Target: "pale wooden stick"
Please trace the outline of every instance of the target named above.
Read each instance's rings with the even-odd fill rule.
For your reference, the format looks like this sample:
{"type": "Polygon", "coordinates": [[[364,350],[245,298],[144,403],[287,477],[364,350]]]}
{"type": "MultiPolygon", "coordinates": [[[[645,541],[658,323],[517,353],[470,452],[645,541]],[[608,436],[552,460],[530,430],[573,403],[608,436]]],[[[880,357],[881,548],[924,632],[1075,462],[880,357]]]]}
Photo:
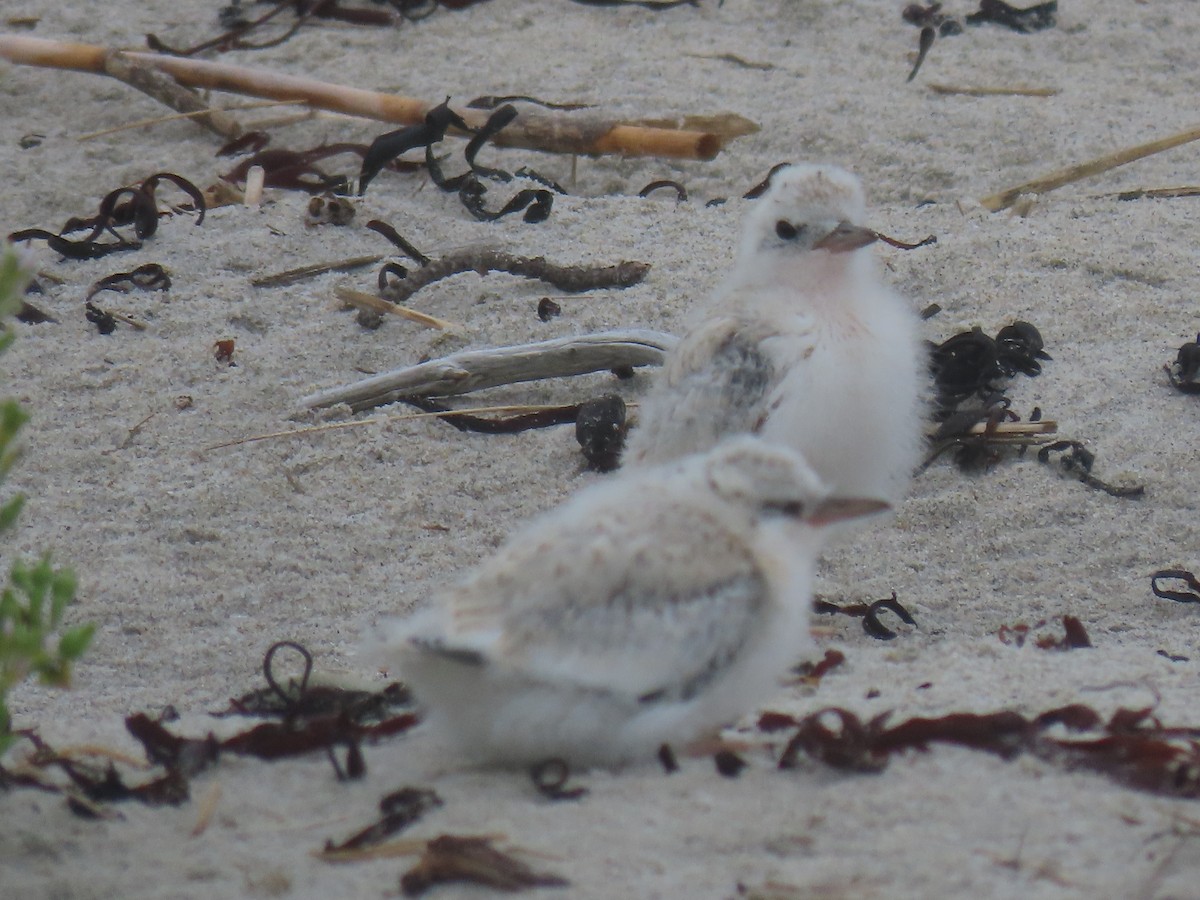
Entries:
{"type": "Polygon", "coordinates": [[[198,837],[206,831],[215,813],[222,794],[221,786],[218,782],[214,782],[205,794],[200,803],[196,822],[189,833],[190,837],[198,837]]]}
{"type": "Polygon", "coordinates": [[[1048,97],[1056,95],[1060,92],[1058,88],[1048,88],[1017,86],[1009,87],[967,86],[959,86],[935,83],[929,83],[928,88],[936,93],[946,95],[989,96],[1019,96],[1048,97]]]}
{"type": "Polygon", "coordinates": [[[1093,176],[1136,160],[1200,139],[1200,127],[1195,127],[1169,137],[1134,146],[1090,161],[1065,168],[1048,175],[980,199],[980,204],[990,211],[999,211],[1012,206],[1022,194],[1041,194],[1081,179],[1093,176]]]}
{"type": "Polygon", "coordinates": [[[359,309],[363,309],[383,314],[393,314],[425,326],[453,332],[462,332],[467,330],[461,325],[423,313],[405,306],[393,303],[371,294],[343,287],[336,287],[334,293],[337,298],[359,309]]]}
{"type": "MultiPolygon", "coordinates": [[[[378,120],[408,124],[420,124],[433,104],[422,100],[329,83],[303,77],[284,75],[249,67],[140,52],[120,52],[127,60],[166,72],[182,85],[281,100],[308,102],[312,106],[378,120]]],[[[522,110],[514,121],[493,139],[494,144],[570,154],[614,154],[712,160],[721,150],[728,137],[714,132],[640,126],[620,123],[587,114],[549,113],[522,110]]],[[[0,58],[18,64],[105,74],[107,60],[119,52],[97,45],[57,41],[14,35],[0,35],[0,58]]],[[[490,111],[463,108],[457,111],[471,128],[480,128],[490,116],[490,111]]]]}
{"type": "Polygon", "coordinates": [[[1057,422],[1052,420],[1046,420],[1037,422],[1003,422],[992,425],[985,423],[977,423],[970,428],[967,433],[973,436],[981,436],[986,434],[990,436],[1007,436],[1053,434],[1057,432],[1057,422]]]}
{"type": "Polygon", "coordinates": [[[300,401],[309,410],[345,403],[357,411],[393,402],[400,397],[459,395],[490,387],[547,378],[571,376],[620,367],[660,365],[666,352],[679,341],[673,335],[647,330],[635,329],[595,333],[529,344],[462,352],[435,360],[377,375],[350,385],[313,393],[300,401]]]}
{"type": "Polygon", "coordinates": [[[257,208],[261,205],[265,180],[265,170],[261,165],[250,166],[247,172],[243,197],[243,205],[250,208],[257,208]]]}

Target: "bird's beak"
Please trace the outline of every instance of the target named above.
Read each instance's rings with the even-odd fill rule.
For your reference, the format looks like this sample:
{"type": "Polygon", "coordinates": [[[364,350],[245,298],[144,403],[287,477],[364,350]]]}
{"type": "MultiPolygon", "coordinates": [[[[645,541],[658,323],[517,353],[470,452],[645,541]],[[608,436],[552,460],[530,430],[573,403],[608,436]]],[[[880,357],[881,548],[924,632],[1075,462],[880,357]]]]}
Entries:
{"type": "Polygon", "coordinates": [[[859,518],[884,512],[891,508],[887,502],[878,499],[833,497],[825,500],[803,518],[810,526],[819,527],[851,519],[859,518]]]}
{"type": "Polygon", "coordinates": [[[835,227],[826,235],[813,244],[813,249],[822,249],[834,253],[850,252],[866,246],[878,240],[878,234],[871,229],[842,222],[835,227]]]}

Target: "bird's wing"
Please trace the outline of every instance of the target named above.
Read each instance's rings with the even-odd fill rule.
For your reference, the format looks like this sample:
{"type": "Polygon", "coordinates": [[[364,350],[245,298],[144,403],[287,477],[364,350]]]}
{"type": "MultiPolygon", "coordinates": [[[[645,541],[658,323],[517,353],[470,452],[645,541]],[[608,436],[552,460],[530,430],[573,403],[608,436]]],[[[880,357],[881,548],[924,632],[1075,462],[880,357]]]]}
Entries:
{"type": "Polygon", "coordinates": [[[632,432],[626,458],[638,462],[655,462],[709,449],[727,434],[751,431],[764,414],[766,397],[778,381],[778,366],[772,352],[772,331],[769,323],[735,315],[715,315],[689,331],[667,359],[660,383],[643,404],[639,427],[632,432]]]}
{"type": "Polygon", "coordinates": [[[531,622],[518,651],[524,672],[538,680],[574,684],[620,694],[644,703],[690,699],[738,658],[759,627],[768,602],[764,580],[755,576],[743,575],[680,592],[646,593],[647,587],[638,584],[607,598],[607,602],[584,610],[544,635],[537,634],[537,624],[531,622]]]}
{"type": "Polygon", "coordinates": [[[695,516],[661,515],[659,506],[642,502],[634,512],[607,505],[611,517],[594,520],[579,516],[557,524],[551,517],[537,533],[484,566],[472,579],[444,598],[446,611],[442,635],[424,641],[424,648],[466,663],[490,666],[531,679],[621,693],[646,702],[667,697],[690,696],[727,665],[754,634],[770,601],[766,581],[747,546],[698,508],[695,516]]]}

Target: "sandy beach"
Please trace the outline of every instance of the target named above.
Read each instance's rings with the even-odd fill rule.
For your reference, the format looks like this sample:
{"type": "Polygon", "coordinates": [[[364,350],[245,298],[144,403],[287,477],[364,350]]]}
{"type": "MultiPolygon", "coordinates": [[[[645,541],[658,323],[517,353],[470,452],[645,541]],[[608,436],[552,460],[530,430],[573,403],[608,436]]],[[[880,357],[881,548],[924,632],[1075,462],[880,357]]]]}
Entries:
{"type": "MultiPolygon", "coordinates": [[[[30,497],[1,558],[51,552],[80,576],[70,622],[95,622],[96,637],[67,692],[23,684],[9,698],[15,722],[58,746],[99,745],[140,757],[123,717],[176,707],[175,733],[227,735],[254,723],[208,715],[261,683],[262,653],[278,639],[305,644],[323,675],[380,687],[384,679],[357,651],[377,622],[420,606],[486,556],[522,522],[603,476],[586,470],[570,425],[506,435],[467,434],[394,405],[357,418],[394,417],[371,425],[209,448],[243,438],[349,418],[348,411],[302,412],[302,396],[448,353],[627,327],[679,333],[693,305],[713,291],[733,259],[750,188],[782,160],[839,163],[864,181],[870,226],[907,242],[936,234],[932,247],[874,250],[884,278],[917,308],[942,307],[923,327],[933,342],[978,325],[989,334],[1018,319],[1036,324],[1053,359],[1007,386],[1018,413],[1037,408],[1095,455],[1096,477],[1146,489],[1142,499],[1115,498],[1035,459],[1008,453],[986,472],[964,473],[946,455],[918,477],[894,520],[826,556],[818,590],[840,604],[897,596],[918,622],[885,643],[865,634],[857,618],[820,617],[819,650],[839,649],[847,660],[816,684],[786,686],[762,708],[802,716],[828,706],[893,718],[1090,705],[1102,715],[1152,705],[1164,724],[1197,726],[1198,607],[1154,597],[1149,575],[1164,568],[1200,569],[1200,406],[1170,386],[1163,367],[1200,328],[1200,198],[1118,200],[1118,192],[1200,184],[1200,144],[1188,144],[990,213],[979,199],[1067,166],[1198,125],[1200,4],[1064,2],[1055,27],[1029,35],[985,24],[936,40],[914,81],[907,83],[920,32],[900,18],[903,4],[847,0],[710,0],[663,10],[531,0],[491,0],[388,28],[315,21],[277,47],[204,57],[426,99],[526,94],[627,120],[736,113],[760,125],[709,161],[570,156],[486,147],[480,161],[512,171],[527,165],[565,187],[546,222],[478,221],[422,172],[379,174],[347,227],[306,225],[307,194],[268,188],[262,205],[167,217],[139,251],[74,262],[33,241],[27,253],[46,293],[29,298],[58,322],[15,326],[18,338],[3,358],[4,390],[31,412],[23,457],[5,485],[30,497]],[[642,284],[572,296],[509,274],[461,274],[421,289],[408,304],[459,326],[447,333],[392,316],[368,331],[333,296],[337,286],[372,292],[378,266],[277,287],[253,287],[256,277],[315,262],[392,252],[366,221],[384,219],[430,256],[479,245],[568,264],[650,263],[642,284]],[[151,261],[170,270],[170,291],[99,294],[96,303],[146,325],[102,335],[83,315],[89,284],[151,261]],[[1062,635],[1061,616],[1079,617],[1094,648],[1063,652],[1001,642],[1001,627],[1048,621],[1036,634],[1062,635]],[[939,94],[929,85],[1054,89],[1050,96],[939,94]],[[689,200],[637,191],[658,178],[685,184],[689,200]],[[214,359],[214,342],[233,339],[235,367],[214,359]],[[541,322],[537,304],[553,295],[562,315],[541,322]]],[[[0,894],[31,898],[389,897],[416,856],[332,865],[312,854],[374,820],[380,797],[406,784],[434,789],[444,802],[403,835],[490,834],[534,867],[569,879],[569,898],[1200,897],[1200,805],[1026,754],[1011,760],[946,744],[898,755],[877,775],[840,771],[813,760],[779,771],[780,737],[754,733],[751,709],[740,731],[761,744],[738,779],[720,777],[709,760],[577,775],[588,796],[568,803],[542,798],[523,774],[447,767],[421,730],[365,746],[366,778],[340,783],[323,753],[272,762],[229,756],[191,782],[192,801],[176,807],[119,804],[119,820],[80,819],[60,797],[27,789],[0,793],[0,894]],[[193,836],[203,803],[216,803],[208,826],[193,836]]],[[[206,188],[237,163],[214,155],[222,140],[183,120],[81,141],[81,135],[165,113],[162,105],[109,77],[0,63],[0,223],[5,234],[91,214],[109,190],[170,170],[206,188]]],[[[4,0],[0,32],[145,50],[145,33],[185,46],[217,35],[219,3],[118,0],[103,6],[4,0]]],[[[657,372],[646,367],[626,381],[607,373],[495,388],[456,401],[464,405],[571,403],[614,391],[635,404],[657,372]]],[[[328,114],[271,129],[273,148],[369,140],[393,126],[328,114]]],[[[485,887],[447,885],[431,897],[484,897],[485,887]]],[[[249,128],[295,109],[238,112],[249,128]]],[[[357,175],[356,157],[322,162],[328,172],[357,175]]],[[[449,139],[447,169],[463,169],[460,140],[449,139]]],[[[493,208],[526,183],[488,191],[493,208]]],[[[978,5],[952,0],[943,11],[961,17],[978,5]]]]}

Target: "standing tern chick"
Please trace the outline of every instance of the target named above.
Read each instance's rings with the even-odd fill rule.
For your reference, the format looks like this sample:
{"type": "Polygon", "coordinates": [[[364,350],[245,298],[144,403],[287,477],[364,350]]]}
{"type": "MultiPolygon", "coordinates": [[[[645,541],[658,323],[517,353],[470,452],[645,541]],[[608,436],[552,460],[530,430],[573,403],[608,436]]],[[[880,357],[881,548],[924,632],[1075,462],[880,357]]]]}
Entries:
{"type": "Polygon", "coordinates": [[[708,449],[728,433],[751,432],[800,452],[836,495],[874,497],[898,504],[920,457],[926,370],[917,313],[878,279],[872,257],[861,250],[878,238],[864,226],[864,196],[857,178],[836,167],[796,164],[779,170],[748,216],[735,268],[696,323],[668,356],[660,377],[642,404],[639,427],[632,431],[623,462],[636,466],[655,463],[708,449]]]}
{"type": "Polygon", "coordinates": [[[704,454],[626,473],[587,488],[532,523],[431,608],[386,634],[386,651],[421,703],[430,708],[430,722],[461,754],[476,763],[522,764],[560,757],[574,765],[612,765],[651,757],[663,743],[682,745],[710,735],[770,696],[780,676],[812,646],[809,625],[812,574],[824,530],[831,523],[886,509],[878,500],[829,499],[824,485],[795,452],[741,435],[704,454]]]}

